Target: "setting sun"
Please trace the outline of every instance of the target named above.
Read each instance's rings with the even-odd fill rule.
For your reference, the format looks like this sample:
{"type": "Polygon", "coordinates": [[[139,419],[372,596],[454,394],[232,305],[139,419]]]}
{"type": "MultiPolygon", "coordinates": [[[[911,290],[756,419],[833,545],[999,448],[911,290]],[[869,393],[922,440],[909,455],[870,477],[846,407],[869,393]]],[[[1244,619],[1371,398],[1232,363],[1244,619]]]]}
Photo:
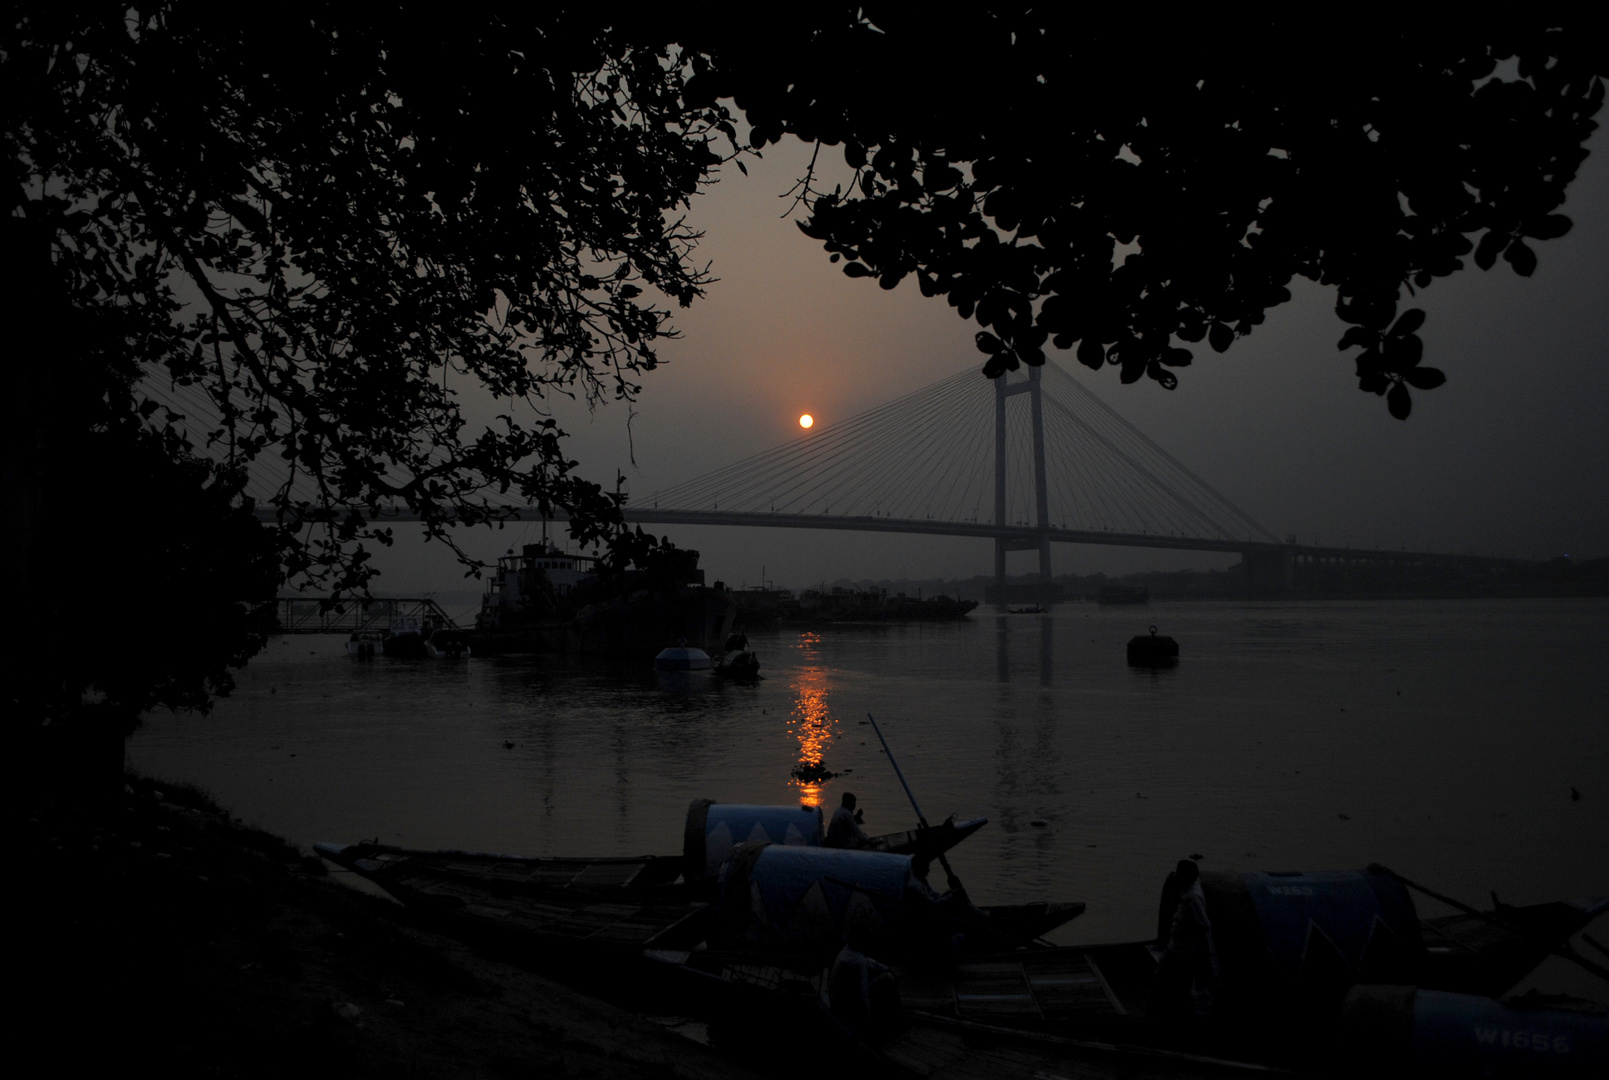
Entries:
{"type": "Polygon", "coordinates": [[[809,429],[814,423],[813,417],[809,414],[802,414],[799,419],[799,425],[803,428],[809,429]]]}

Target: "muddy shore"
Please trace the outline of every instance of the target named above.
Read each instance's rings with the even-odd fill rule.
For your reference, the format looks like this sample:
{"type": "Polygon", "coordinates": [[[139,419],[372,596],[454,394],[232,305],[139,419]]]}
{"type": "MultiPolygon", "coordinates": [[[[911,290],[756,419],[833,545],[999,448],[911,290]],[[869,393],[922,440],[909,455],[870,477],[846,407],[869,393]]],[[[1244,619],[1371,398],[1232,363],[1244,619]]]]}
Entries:
{"type": "Polygon", "coordinates": [[[14,876],[14,976],[24,1002],[17,1031],[41,1050],[50,1070],[81,1074],[92,1068],[153,1073],[163,1077],[284,1077],[300,1073],[352,1077],[673,1077],[750,1078],[759,1075],[650,1021],[520,968],[510,966],[409,922],[403,908],[336,883],[322,862],[234,819],[199,792],[129,776],[121,795],[93,811],[46,797],[29,798],[22,809],[24,870],[14,876]]]}

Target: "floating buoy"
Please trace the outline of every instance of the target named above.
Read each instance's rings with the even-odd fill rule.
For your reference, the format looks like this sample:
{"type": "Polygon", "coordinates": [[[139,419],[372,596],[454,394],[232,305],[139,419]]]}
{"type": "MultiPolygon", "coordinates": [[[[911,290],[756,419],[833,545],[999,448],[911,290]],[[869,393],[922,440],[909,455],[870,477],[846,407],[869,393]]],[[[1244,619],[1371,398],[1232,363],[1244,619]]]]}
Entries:
{"type": "Polygon", "coordinates": [[[1171,636],[1158,636],[1157,627],[1153,625],[1149,627],[1149,635],[1138,635],[1130,639],[1127,646],[1127,655],[1128,663],[1133,666],[1167,666],[1177,662],[1179,655],[1179,645],[1171,636]]]}

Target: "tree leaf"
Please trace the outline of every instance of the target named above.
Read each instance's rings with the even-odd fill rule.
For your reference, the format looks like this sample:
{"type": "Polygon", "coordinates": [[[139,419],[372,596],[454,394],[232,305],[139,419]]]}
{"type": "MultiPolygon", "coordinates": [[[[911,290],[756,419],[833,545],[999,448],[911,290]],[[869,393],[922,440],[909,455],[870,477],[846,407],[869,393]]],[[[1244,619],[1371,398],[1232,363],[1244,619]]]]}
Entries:
{"type": "Polygon", "coordinates": [[[1496,259],[1510,239],[1509,234],[1501,233],[1494,229],[1487,232],[1478,243],[1474,255],[1474,261],[1481,270],[1490,270],[1495,263],[1496,259]]]}
{"type": "Polygon", "coordinates": [[[1235,337],[1234,331],[1228,326],[1221,322],[1214,322],[1207,333],[1210,346],[1215,352],[1222,354],[1233,344],[1235,337]]]}
{"type": "Polygon", "coordinates": [[[1526,226],[1523,230],[1524,234],[1539,240],[1548,240],[1561,237],[1568,233],[1572,227],[1573,222],[1568,216],[1560,214],[1552,214],[1526,226]]]}
{"type": "Polygon", "coordinates": [[[1339,341],[1337,347],[1341,352],[1351,347],[1360,346],[1367,348],[1377,343],[1378,335],[1373,331],[1361,326],[1350,326],[1339,341]]]}
{"type": "Polygon", "coordinates": [[[1385,337],[1381,345],[1381,352],[1386,369],[1398,373],[1409,370],[1418,364],[1422,357],[1422,340],[1416,335],[1393,336],[1385,337]]]}
{"type": "Polygon", "coordinates": [[[1389,332],[1394,335],[1403,335],[1415,333],[1424,323],[1427,314],[1421,309],[1414,308],[1404,312],[1397,320],[1389,332]]]}
{"type": "Polygon", "coordinates": [[[852,261],[846,263],[844,267],[844,273],[848,276],[855,278],[867,277],[874,276],[874,271],[862,263],[852,261]]]}
{"type": "Polygon", "coordinates": [[[1176,388],[1178,381],[1176,376],[1165,368],[1159,361],[1153,360],[1146,366],[1146,374],[1165,389],[1170,391],[1176,388]]]}
{"type": "Polygon", "coordinates": [[[980,331],[975,334],[975,344],[979,351],[992,356],[1000,353],[1005,347],[1004,343],[995,335],[987,331],[980,331]]]}
{"type": "Polygon", "coordinates": [[[1017,369],[1019,365],[1014,355],[1007,349],[993,355],[986,363],[983,370],[985,376],[992,379],[1003,376],[1006,372],[1017,369]]]}
{"type": "Polygon", "coordinates": [[[1414,388],[1427,391],[1438,387],[1444,384],[1446,380],[1444,373],[1438,369],[1425,367],[1415,367],[1404,373],[1403,378],[1414,388]]]}
{"type": "Polygon", "coordinates": [[[1522,276],[1531,276],[1535,271],[1537,264],[1537,258],[1533,250],[1520,239],[1515,239],[1507,248],[1504,253],[1504,259],[1511,264],[1516,272],[1522,276]]]}
{"type": "Polygon", "coordinates": [[[1087,336],[1080,342],[1077,352],[1077,358],[1080,363],[1092,369],[1100,369],[1105,361],[1105,350],[1101,343],[1093,338],[1087,336]]]}
{"type": "Polygon", "coordinates": [[[1411,395],[1405,383],[1399,381],[1393,383],[1387,395],[1388,410],[1393,417],[1399,420],[1406,420],[1411,413],[1412,405],[1411,395]]]}

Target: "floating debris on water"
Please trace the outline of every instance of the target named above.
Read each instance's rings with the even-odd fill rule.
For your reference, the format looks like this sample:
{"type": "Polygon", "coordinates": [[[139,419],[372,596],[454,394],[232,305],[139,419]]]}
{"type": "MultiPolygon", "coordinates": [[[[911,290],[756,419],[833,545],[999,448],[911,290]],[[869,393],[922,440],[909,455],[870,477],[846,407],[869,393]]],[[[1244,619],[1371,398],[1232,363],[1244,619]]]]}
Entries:
{"type": "Polygon", "coordinates": [[[821,783],[834,778],[839,774],[827,770],[822,762],[801,762],[793,767],[791,774],[794,778],[806,783],[821,783]]]}

